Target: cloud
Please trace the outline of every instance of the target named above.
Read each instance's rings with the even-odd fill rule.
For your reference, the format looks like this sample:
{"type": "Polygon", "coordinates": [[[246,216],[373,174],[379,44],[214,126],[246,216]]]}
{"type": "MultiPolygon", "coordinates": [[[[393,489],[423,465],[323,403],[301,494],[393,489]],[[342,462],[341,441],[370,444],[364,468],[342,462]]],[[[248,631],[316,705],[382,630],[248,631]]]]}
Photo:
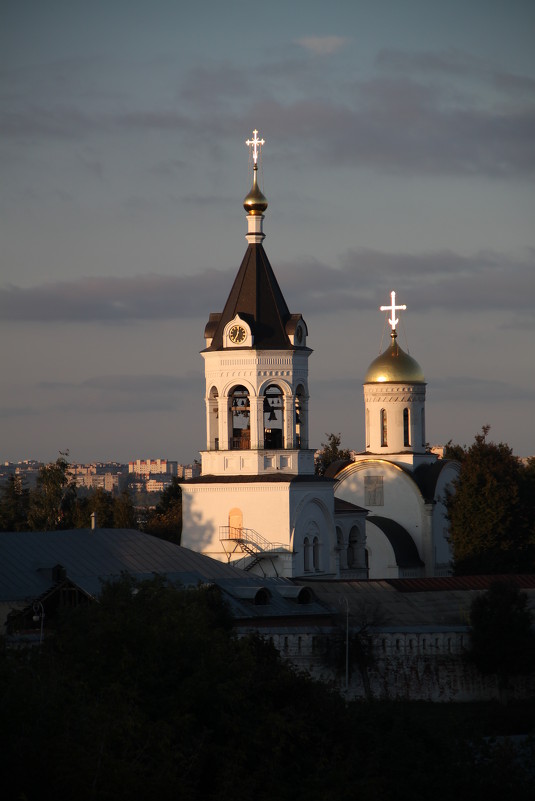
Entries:
{"type": "MultiPolygon", "coordinates": [[[[337,258],[336,267],[313,259],[277,264],[277,273],[282,276],[281,287],[291,308],[298,311],[317,312],[368,309],[382,292],[387,300],[392,288],[410,294],[412,306],[428,309],[445,309],[451,312],[499,310],[512,313],[511,326],[520,327],[531,317],[533,278],[535,267],[535,251],[528,253],[523,261],[497,252],[479,252],[466,257],[450,250],[428,251],[417,253],[389,253],[371,249],[362,248],[348,251],[337,258]]],[[[4,321],[85,322],[123,323],[138,320],[190,318],[208,316],[209,311],[220,311],[236,274],[234,269],[226,271],[206,270],[190,276],[141,275],[134,277],[102,277],[50,283],[28,288],[10,285],[0,289],[0,319],[4,321]]]]}
{"type": "Polygon", "coordinates": [[[307,51],[320,56],[330,55],[337,52],[346,46],[350,40],[346,37],[330,35],[331,36],[309,36],[300,38],[294,41],[307,51]]]}
{"type": "Polygon", "coordinates": [[[482,59],[455,48],[438,51],[418,51],[414,52],[395,49],[384,49],[377,56],[376,65],[380,68],[393,72],[398,76],[401,72],[408,73],[416,73],[425,76],[470,77],[480,79],[500,90],[511,91],[535,95],[535,79],[529,76],[519,75],[502,69],[491,61],[482,59]]]}
{"type": "Polygon", "coordinates": [[[463,375],[459,376],[449,376],[445,379],[439,377],[433,378],[432,391],[443,402],[468,403],[473,402],[489,404],[501,404],[513,401],[517,403],[535,401],[535,392],[533,388],[498,380],[477,378],[463,375]]]}

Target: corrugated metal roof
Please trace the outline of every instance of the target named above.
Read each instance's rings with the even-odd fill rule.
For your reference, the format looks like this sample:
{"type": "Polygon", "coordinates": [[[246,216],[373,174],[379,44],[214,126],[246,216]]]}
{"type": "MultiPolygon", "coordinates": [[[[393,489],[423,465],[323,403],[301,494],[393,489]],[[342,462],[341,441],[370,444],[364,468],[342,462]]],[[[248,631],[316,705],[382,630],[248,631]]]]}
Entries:
{"type": "Polygon", "coordinates": [[[126,572],[141,580],[150,578],[155,574],[165,575],[170,582],[188,587],[204,583],[214,583],[223,591],[236,618],[289,617],[331,614],[314,600],[307,604],[299,603],[297,598],[285,597],[279,590],[295,586],[287,579],[262,578],[188,549],[134,530],[122,529],[98,529],[49,532],[0,532],[0,602],[27,603],[42,596],[55,585],[51,569],[60,564],[64,569],[67,579],[93,597],[99,596],[103,580],[114,580],[126,572]],[[243,587],[266,587],[269,591],[267,604],[254,604],[255,592],[249,601],[243,587]]]}

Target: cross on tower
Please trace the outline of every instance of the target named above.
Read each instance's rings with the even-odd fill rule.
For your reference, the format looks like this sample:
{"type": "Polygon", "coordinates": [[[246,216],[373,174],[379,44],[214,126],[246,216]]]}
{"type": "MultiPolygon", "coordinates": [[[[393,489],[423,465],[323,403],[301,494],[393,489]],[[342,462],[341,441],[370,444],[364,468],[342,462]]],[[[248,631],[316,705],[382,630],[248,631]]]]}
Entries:
{"type": "Polygon", "coordinates": [[[255,129],[253,132],[253,139],[246,140],[246,144],[248,147],[252,147],[252,152],[254,165],[256,165],[258,160],[259,153],[261,148],[265,143],[265,139],[258,139],[258,130],[255,129]]]}
{"type": "Polygon", "coordinates": [[[393,335],[395,332],[397,323],[399,322],[399,319],[395,317],[396,310],[406,310],[406,305],[402,305],[396,306],[395,301],[396,295],[395,291],[391,291],[391,306],[381,306],[379,311],[391,311],[392,315],[388,321],[391,326],[393,335]]]}

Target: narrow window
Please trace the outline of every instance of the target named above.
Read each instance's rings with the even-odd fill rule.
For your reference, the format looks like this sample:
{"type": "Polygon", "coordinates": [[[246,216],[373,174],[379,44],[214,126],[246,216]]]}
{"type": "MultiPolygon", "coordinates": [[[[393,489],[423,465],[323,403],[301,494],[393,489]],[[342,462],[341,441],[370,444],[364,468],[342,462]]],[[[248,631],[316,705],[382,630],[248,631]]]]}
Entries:
{"type": "Polygon", "coordinates": [[[421,444],[424,448],[426,444],[425,433],[425,411],[422,407],[421,414],[421,444]]]}
{"type": "Polygon", "coordinates": [[[320,568],[320,548],[319,541],[318,537],[314,537],[313,544],[313,565],[315,570],[318,571],[320,568]]]}
{"type": "Polygon", "coordinates": [[[387,413],[385,409],[381,409],[380,414],[381,439],[381,446],[383,447],[387,446],[387,413]]]}
{"type": "Polygon", "coordinates": [[[304,540],[304,568],[305,572],[310,571],[310,542],[307,536],[304,540]]]}
{"type": "Polygon", "coordinates": [[[408,408],[403,409],[403,428],[404,442],[404,446],[410,446],[410,413],[408,408]]]}
{"type": "Polygon", "coordinates": [[[369,448],[370,446],[370,414],[369,409],[366,409],[365,423],[366,433],[366,447],[369,448]]]}

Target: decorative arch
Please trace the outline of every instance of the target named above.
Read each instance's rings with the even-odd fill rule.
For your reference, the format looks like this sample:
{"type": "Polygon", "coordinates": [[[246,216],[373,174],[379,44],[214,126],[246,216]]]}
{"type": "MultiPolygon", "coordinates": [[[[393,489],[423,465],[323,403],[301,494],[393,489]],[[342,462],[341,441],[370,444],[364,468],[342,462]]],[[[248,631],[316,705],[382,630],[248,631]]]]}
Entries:
{"type": "Polygon", "coordinates": [[[250,420],[251,406],[250,397],[250,393],[246,386],[242,384],[235,384],[228,393],[228,409],[229,449],[234,450],[246,450],[250,449],[250,433],[251,429],[250,420]]]}

